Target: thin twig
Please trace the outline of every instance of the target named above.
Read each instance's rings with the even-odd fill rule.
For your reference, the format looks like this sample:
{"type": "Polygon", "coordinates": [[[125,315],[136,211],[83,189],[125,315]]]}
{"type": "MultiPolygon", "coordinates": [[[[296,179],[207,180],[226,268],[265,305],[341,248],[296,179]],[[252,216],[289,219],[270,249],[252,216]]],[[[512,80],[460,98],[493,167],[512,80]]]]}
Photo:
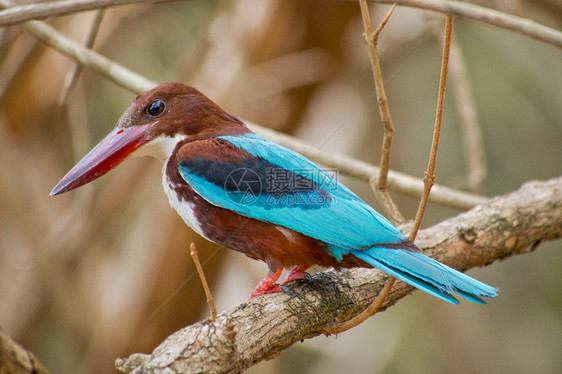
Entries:
{"type": "Polygon", "coordinates": [[[454,17],[451,15],[447,15],[446,18],[442,60],[439,87],[438,98],[431,150],[428,163],[428,167],[424,177],[424,191],[421,198],[409,239],[413,242],[421,225],[423,217],[435,179],[435,168],[441,128],[447,77],[453,24],[454,17]]]}
{"type": "Polygon", "coordinates": [[[536,40],[549,44],[562,49],[562,32],[527,19],[508,14],[491,9],[463,2],[452,2],[444,0],[373,0],[374,2],[390,4],[395,3],[405,6],[423,9],[445,13],[471,20],[513,31],[536,40]]]}
{"type": "Polygon", "coordinates": [[[208,305],[210,309],[211,317],[209,318],[211,322],[216,320],[217,313],[213,297],[211,293],[205,276],[200,262],[198,256],[196,248],[194,243],[192,242],[190,246],[190,253],[195,265],[203,286],[206,296],[208,305]]]}
{"type": "MultiPolygon", "coordinates": [[[[385,210],[391,221],[396,224],[403,222],[404,218],[394,203],[387,190],[387,177],[390,165],[391,145],[394,128],[391,117],[382,77],[382,73],[376,47],[379,34],[385,26],[390,18],[396,6],[392,6],[375,31],[372,30],[371,20],[368,5],[366,0],[359,0],[365,31],[364,35],[368,48],[375,84],[380,115],[384,130],[384,137],[381,155],[381,166],[379,172],[379,177],[370,183],[379,201],[385,210]]],[[[350,329],[360,324],[376,313],[393,286],[396,278],[390,277],[385,286],[370,305],[364,310],[356,316],[325,331],[326,335],[341,333],[350,329]]]]}
{"type": "Polygon", "coordinates": [[[390,161],[392,137],[394,132],[394,127],[389,108],[383,81],[378,53],[376,49],[380,33],[389,20],[397,5],[393,5],[374,33],[371,29],[369,12],[366,0],[361,0],[362,15],[365,13],[364,20],[368,20],[366,32],[374,75],[380,114],[384,130],[384,136],[381,157],[379,177],[377,181],[377,187],[382,190],[386,190],[387,186],[387,177],[390,166],[390,161]]]}
{"type": "Polygon", "coordinates": [[[389,219],[395,224],[402,223],[404,218],[390,196],[387,190],[387,180],[390,163],[392,137],[394,130],[394,126],[391,117],[382,77],[382,72],[378,55],[377,48],[378,36],[389,20],[396,7],[393,5],[375,31],[373,32],[370,15],[369,8],[366,0],[360,0],[359,2],[364,26],[364,36],[368,49],[376,91],[380,116],[384,131],[383,145],[382,146],[380,167],[378,177],[369,182],[377,198],[389,219]]]}
{"type": "Polygon", "coordinates": [[[401,213],[388,192],[388,188],[381,189],[376,182],[380,179],[378,177],[374,177],[369,180],[369,184],[377,199],[385,213],[386,217],[395,225],[402,223],[406,220],[401,213]]]}
{"type": "MultiPolygon", "coordinates": [[[[557,47],[562,49],[562,32],[557,30],[537,23],[531,20],[519,17],[476,5],[460,2],[450,3],[443,0],[372,0],[379,3],[396,3],[400,5],[446,13],[465,18],[474,21],[514,31],[526,36],[557,47]]],[[[18,6],[2,5],[6,7],[11,7],[11,9],[0,11],[0,26],[5,26],[15,24],[32,19],[39,19],[70,14],[83,11],[135,3],[154,3],[178,1],[182,0],[61,0],[43,4],[41,3],[18,6]]]]}
{"type": "MultiPolygon", "coordinates": [[[[436,117],[433,138],[428,167],[424,179],[424,193],[421,198],[419,206],[411,233],[409,239],[413,242],[416,236],[420,226],[435,178],[435,167],[442,120],[445,91],[451,40],[453,20],[453,16],[448,15],[446,18],[445,34],[442,61],[436,117]]],[[[391,277],[387,282],[385,286],[371,305],[358,315],[345,323],[338,326],[334,331],[337,332],[343,332],[361,323],[368,318],[376,313],[396,281],[396,278],[391,277]]]]}

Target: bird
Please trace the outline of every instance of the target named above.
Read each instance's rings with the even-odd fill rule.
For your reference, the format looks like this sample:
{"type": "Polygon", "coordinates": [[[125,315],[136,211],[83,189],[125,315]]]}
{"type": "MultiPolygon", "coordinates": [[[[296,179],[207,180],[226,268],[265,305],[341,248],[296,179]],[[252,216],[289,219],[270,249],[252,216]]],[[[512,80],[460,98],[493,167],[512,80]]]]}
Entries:
{"type": "Polygon", "coordinates": [[[377,268],[398,279],[450,303],[459,304],[459,296],[475,303],[485,304],[483,297],[496,298],[498,289],[483,283],[427,256],[389,221],[339,181],[336,176],[299,154],[251,131],[241,119],[228,113],[195,88],[179,82],[169,82],[157,86],[137,96],[118,121],[114,129],[71,169],[51,191],[50,196],[70,191],[99,178],[131,156],[152,156],[163,161],[162,184],[170,204],[193,230],[208,240],[266,263],[268,267],[268,274],[253,290],[250,299],[269,293],[286,290],[286,285],[294,280],[310,278],[306,270],[314,265],[337,270],[356,267],[377,268]],[[284,281],[277,283],[284,269],[290,269],[284,281]]]}

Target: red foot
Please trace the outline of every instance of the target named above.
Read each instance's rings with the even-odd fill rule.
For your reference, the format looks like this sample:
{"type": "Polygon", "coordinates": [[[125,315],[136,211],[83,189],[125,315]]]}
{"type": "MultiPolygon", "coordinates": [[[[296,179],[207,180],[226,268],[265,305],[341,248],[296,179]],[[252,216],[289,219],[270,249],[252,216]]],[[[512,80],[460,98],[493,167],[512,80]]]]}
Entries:
{"type": "Polygon", "coordinates": [[[285,279],[281,285],[285,285],[290,282],[295,280],[302,279],[307,279],[311,276],[309,274],[305,272],[309,267],[310,266],[302,265],[298,265],[293,268],[287,275],[285,279]]]}
{"type": "Polygon", "coordinates": [[[262,295],[266,293],[282,291],[281,287],[276,282],[282,273],[282,269],[278,269],[275,273],[269,273],[257,286],[253,291],[250,296],[250,300],[258,296],[262,295]]]}

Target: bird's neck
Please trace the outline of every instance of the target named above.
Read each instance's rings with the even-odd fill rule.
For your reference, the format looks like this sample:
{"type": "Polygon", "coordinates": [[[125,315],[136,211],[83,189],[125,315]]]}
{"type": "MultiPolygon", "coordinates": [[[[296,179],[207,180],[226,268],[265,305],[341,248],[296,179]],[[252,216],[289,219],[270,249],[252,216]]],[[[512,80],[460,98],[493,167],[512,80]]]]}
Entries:
{"type": "Polygon", "coordinates": [[[136,151],[133,154],[134,157],[141,156],[151,156],[158,159],[164,163],[170,158],[177,146],[187,138],[187,135],[177,134],[173,136],[162,135],[152,140],[136,151]]]}

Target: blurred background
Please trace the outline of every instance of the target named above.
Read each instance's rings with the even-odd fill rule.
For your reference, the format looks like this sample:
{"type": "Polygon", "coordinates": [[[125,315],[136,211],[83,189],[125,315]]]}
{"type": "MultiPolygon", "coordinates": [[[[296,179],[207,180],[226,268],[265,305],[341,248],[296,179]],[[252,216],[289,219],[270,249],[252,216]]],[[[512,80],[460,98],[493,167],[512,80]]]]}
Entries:
{"type": "MultiPolygon", "coordinates": [[[[267,270],[266,266],[201,239],[170,208],[161,187],[161,163],[149,158],[132,159],[94,183],[67,194],[48,198],[52,186],[111,129],[136,95],[86,69],[65,98],[63,85],[74,63],[37,41],[17,27],[0,28],[0,325],[17,341],[36,354],[53,373],[86,373],[113,372],[113,359],[137,352],[151,352],[168,334],[208,316],[206,301],[187,248],[195,241],[220,312],[243,302],[267,270]]],[[[378,165],[382,135],[369,59],[362,35],[363,27],[357,1],[269,0],[201,1],[125,6],[105,11],[93,49],[157,82],[177,80],[195,86],[232,114],[299,138],[326,151],[337,151],[378,165]]],[[[466,302],[454,307],[418,291],[384,313],[337,337],[322,336],[296,344],[275,359],[252,367],[247,373],[475,373],[556,373],[562,366],[562,242],[543,243],[535,252],[468,272],[472,276],[500,288],[500,297],[483,306],[466,302]]],[[[456,19],[454,34],[471,97],[457,96],[454,79],[449,82],[437,169],[437,183],[468,189],[490,196],[511,192],[527,180],[548,179],[562,174],[562,51],[514,33],[456,19]],[[461,116],[466,105],[481,125],[486,176],[468,184],[461,116]]],[[[443,16],[414,9],[398,8],[380,37],[379,53],[395,131],[391,167],[396,170],[422,178],[431,141],[440,66],[443,16]]],[[[562,30],[562,5],[558,0],[479,1],[479,3],[562,30]]],[[[82,43],[97,14],[88,12],[47,21],[67,36],[82,43]]],[[[458,214],[458,210],[430,204],[423,223],[426,227],[458,214]]],[[[367,183],[339,175],[340,179],[371,204],[379,207],[367,183]]],[[[418,200],[392,192],[405,217],[413,219],[418,200]]],[[[371,4],[372,22],[376,25],[390,7],[371,4]]]]}

